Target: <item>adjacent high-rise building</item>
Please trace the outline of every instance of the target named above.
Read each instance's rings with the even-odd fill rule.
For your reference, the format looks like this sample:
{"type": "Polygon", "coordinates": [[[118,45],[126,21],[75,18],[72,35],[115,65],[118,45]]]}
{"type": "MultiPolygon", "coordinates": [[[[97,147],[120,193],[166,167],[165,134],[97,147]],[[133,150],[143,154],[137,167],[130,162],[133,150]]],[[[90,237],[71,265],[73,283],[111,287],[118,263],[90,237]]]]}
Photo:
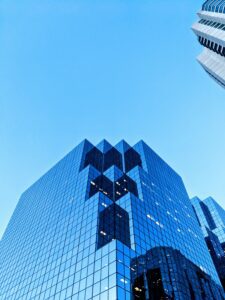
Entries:
{"type": "Polygon", "coordinates": [[[204,48],[203,52],[198,56],[198,61],[209,75],[218,82],[221,86],[225,87],[225,0],[207,0],[203,5],[201,10],[198,14],[200,20],[191,27],[197,36],[200,43],[204,48]]]}
{"type": "Polygon", "coordinates": [[[197,216],[198,220],[203,232],[208,248],[213,260],[220,278],[222,284],[225,290],[225,212],[223,208],[211,197],[209,197],[202,201],[198,197],[194,197],[191,201],[197,216]]]}
{"type": "Polygon", "coordinates": [[[11,300],[92,300],[170,299],[181,300],[188,299],[225,299],[220,281],[181,177],[142,141],[131,147],[124,140],[113,146],[104,140],[96,146],[85,140],[73,150],[29,188],[22,195],[0,243],[1,262],[0,279],[0,299],[11,300]]]}

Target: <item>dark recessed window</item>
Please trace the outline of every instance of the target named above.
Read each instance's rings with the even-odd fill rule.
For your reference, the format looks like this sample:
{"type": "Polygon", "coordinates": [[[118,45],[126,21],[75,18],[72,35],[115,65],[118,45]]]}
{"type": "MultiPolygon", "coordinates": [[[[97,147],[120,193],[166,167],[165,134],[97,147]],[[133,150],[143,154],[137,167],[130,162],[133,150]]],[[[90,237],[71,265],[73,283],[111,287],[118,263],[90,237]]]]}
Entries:
{"type": "Polygon", "coordinates": [[[89,165],[91,165],[95,167],[95,168],[101,172],[102,171],[103,161],[103,153],[95,147],[93,147],[86,155],[84,163],[84,168],[89,165]]]}
{"type": "Polygon", "coordinates": [[[104,154],[104,164],[103,169],[104,171],[108,169],[109,168],[114,165],[118,167],[118,168],[122,170],[122,156],[120,152],[113,147],[114,148],[112,148],[104,154]]]}
{"type": "Polygon", "coordinates": [[[95,179],[90,182],[89,198],[91,197],[98,192],[101,192],[108,197],[108,198],[113,199],[113,185],[112,181],[109,180],[106,176],[102,175],[100,175],[95,179]]]}
{"type": "Polygon", "coordinates": [[[131,148],[127,150],[124,155],[125,159],[125,168],[126,172],[130,171],[132,169],[137,166],[142,166],[141,158],[138,152],[136,151],[132,148],[131,148]]]}
{"type": "Polygon", "coordinates": [[[114,189],[115,201],[119,199],[129,192],[133,193],[137,198],[138,196],[138,192],[136,182],[132,180],[129,176],[125,175],[122,176],[122,177],[117,180],[114,184],[114,189]]]}
{"type": "Polygon", "coordinates": [[[119,206],[117,204],[113,203],[113,204],[106,208],[102,211],[99,213],[98,234],[98,238],[97,247],[100,248],[114,239],[120,240],[121,242],[129,247],[130,247],[130,239],[129,218],[129,214],[123,209],[119,206]]]}

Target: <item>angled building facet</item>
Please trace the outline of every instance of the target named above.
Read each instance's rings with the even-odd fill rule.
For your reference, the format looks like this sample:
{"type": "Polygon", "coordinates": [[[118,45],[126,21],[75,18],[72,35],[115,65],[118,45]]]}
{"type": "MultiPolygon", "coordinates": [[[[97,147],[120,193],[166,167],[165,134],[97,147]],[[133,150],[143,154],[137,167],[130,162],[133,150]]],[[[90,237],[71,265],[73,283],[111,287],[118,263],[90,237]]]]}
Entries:
{"type": "Polygon", "coordinates": [[[213,260],[215,265],[222,284],[225,290],[225,210],[211,197],[206,198],[202,202],[198,197],[194,197],[191,201],[193,206],[201,228],[203,232],[208,248],[213,260]]]}

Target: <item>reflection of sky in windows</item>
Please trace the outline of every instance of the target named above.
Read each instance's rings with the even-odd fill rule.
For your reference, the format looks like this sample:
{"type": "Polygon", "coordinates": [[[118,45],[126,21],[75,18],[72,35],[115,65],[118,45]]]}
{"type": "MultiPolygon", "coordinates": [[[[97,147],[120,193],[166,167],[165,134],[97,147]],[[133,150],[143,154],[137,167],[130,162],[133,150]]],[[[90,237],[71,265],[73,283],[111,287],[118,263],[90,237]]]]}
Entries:
{"type": "Polygon", "coordinates": [[[154,152],[143,142],[139,142],[132,148],[123,141],[114,147],[102,144],[95,147],[85,140],[34,184],[23,194],[1,243],[4,276],[0,277],[0,297],[8,299],[46,299],[86,299],[131,299],[131,274],[135,269],[130,265],[131,259],[145,254],[149,250],[156,247],[165,246],[180,250],[182,254],[195,264],[200,266],[218,282],[218,278],[203,239],[202,234],[181,178],[154,152]],[[36,287],[31,289],[33,281],[36,287]]]}

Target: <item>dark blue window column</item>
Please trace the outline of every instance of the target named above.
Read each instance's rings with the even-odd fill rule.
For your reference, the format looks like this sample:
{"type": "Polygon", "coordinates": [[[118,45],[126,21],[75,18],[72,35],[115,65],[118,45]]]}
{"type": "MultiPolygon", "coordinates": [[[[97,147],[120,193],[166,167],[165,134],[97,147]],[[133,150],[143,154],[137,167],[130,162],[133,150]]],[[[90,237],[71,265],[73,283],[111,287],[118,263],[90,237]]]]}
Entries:
{"type": "Polygon", "coordinates": [[[124,157],[125,155],[125,171],[128,172],[132,169],[137,166],[140,166],[141,168],[142,164],[141,158],[139,154],[139,153],[132,148],[131,148],[126,151],[124,157]]]}
{"type": "Polygon", "coordinates": [[[122,161],[122,156],[120,152],[113,147],[104,154],[104,164],[103,169],[104,171],[108,169],[109,168],[114,165],[118,167],[121,170],[123,170],[122,161]]]}
{"type": "Polygon", "coordinates": [[[103,160],[103,153],[95,147],[93,147],[86,155],[84,163],[84,168],[89,165],[91,165],[95,167],[95,168],[101,172],[102,172],[103,160]]]}
{"type": "Polygon", "coordinates": [[[127,212],[119,206],[117,204],[113,203],[113,204],[106,208],[102,211],[99,214],[98,235],[98,239],[97,248],[100,248],[114,239],[116,239],[120,241],[126,245],[126,246],[130,247],[130,239],[129,220],[129,216],[127,212]]]}

